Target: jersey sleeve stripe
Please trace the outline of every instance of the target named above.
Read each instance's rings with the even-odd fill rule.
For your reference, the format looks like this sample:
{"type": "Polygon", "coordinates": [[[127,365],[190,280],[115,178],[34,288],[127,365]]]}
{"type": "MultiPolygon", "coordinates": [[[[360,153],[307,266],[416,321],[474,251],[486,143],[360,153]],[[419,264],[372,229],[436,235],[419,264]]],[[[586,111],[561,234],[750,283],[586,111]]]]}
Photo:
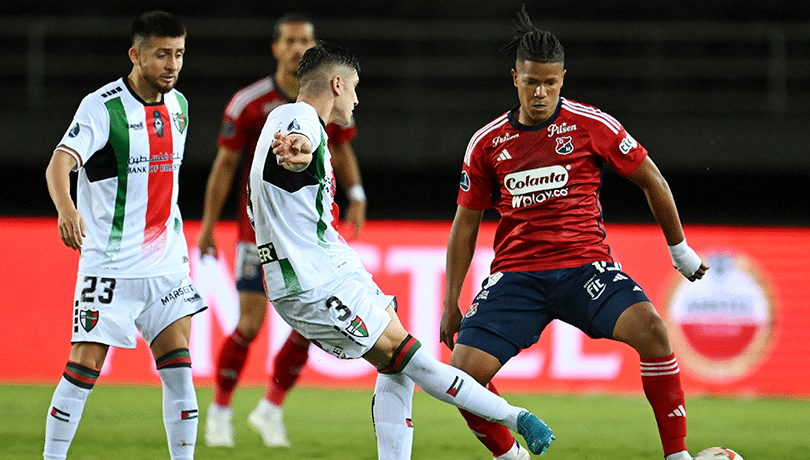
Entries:
{"type": "Polygon", "coordinates": [[[599,121],[609,128],[614,134],[618,134],[621,129],[621,125],[612,117],[600,111],[584,107],[578,104],[574,104],[566,100],[563,103],[563,107],[569,111],[576,114],[599,121]]]}
{"type": "Polygon", "coordinates": [[[64,151],[69,154],[75,158],[77,162],[77,166],[76,169],[80,168],[84,165],[80,156],[76,151],[69,147],[63,144],[59,144],[54,151],[60,150],[64,151]]]}
{"type": "Polygon", "coordinates": [[[235,119],[239,117],[244,109],[252,102],[264,95],[270,92],[274,89],[272,79],[266,78],[253,83],[249,86],[244,88],[236,93],[226,107],[225,112],[228,117],[235,119]]]}
{"type": "Polygon", "coordinates": [[[470,156],[475,145],[488,133],[501,126],[508,121],[507,112],[502,115],[485,126],[475,133],[468,144],[465,154],[464,162],[469,166],[470,164],[470,156]]]}

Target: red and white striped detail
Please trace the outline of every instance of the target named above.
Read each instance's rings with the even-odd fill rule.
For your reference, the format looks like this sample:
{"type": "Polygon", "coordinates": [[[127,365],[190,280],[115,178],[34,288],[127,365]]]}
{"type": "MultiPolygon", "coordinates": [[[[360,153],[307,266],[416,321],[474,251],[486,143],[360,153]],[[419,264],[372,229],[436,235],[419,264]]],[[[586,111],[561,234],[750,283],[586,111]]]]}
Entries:
{"type": "Polygon", "coordinates": [[[679,373],[679,368],[676,357],[672,359],[660,362],[641,361],[641,377],[651,377],[669,375],[674,375],[679,373]]]}
{"type": "Polygon", "coordinates": [[[225,111],[227,116],[234,119],[238,118],[243,110],[251,103],[256,100],[273,91],[274,87],[273,81],[269,76],[252,84],[235,93],[231,100],[226,107],[225,111]]]}
{"type": "Polygon", "coordinates": [[[475,133],[468,144],[465,154],[464,162],[470,167],[470,157],[475,145],[487,134],[501,126],[508,121],[507,112],[502,115],[480,129],[475,133]]]}
{"type": "Polygon", "coordinates": [[[599,121],[609,128],[614,134],[618,134],[622,128],[621,124],[616,119],[609,115],[594,107],[578,103],[562,98],[561,99],[564,108],[569,111],[576,114],[599,121]]]}

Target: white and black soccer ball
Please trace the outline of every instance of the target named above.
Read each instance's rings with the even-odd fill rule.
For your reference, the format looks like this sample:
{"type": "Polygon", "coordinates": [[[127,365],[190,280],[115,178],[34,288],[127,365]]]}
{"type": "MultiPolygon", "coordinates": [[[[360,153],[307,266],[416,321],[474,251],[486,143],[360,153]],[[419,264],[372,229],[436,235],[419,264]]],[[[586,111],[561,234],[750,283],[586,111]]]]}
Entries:
{"type": "Polygon", "coordinates": [[[742,456],[729,448],[723,447],[711,447],[699,452],[695,457],[694,455],[693,460],[744,460],[742,456]]]}

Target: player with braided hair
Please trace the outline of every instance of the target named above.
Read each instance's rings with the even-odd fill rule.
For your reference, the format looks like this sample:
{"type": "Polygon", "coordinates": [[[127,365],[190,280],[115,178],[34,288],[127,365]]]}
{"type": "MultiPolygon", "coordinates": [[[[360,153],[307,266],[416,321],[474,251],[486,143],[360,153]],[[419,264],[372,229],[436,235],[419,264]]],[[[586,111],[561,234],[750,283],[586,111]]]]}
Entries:
{"type": "MultiPolygon", "coordinates": [[[[601,166],[606,164],[641,188],[668,244],[674,265],[690,282],[701,278],[709,268],[687,244],[670,188],[646,151],[616,119],[594,107],[560,97],[565,74],[563,46],[553,34],[535,27],[523,7],[515,24],[513,40],[501,50],[516,59],[511,72],[520,104],[484,126],[470,139],[464,159],[458,204],[448,244],[446,291],[439,339],[453,350],[450,362],[496,392],[490,381],[509,359],[538,341],[543,330],[554,318],[573,325],[592,338],[606,338],[627,343],[639,353],[643,391],[653,409],[666,460],[692,460],[685,447],[686,413],[678,366],[664,323],[644,292],[611,255],[605,239],[599,194],[602,185],[601,166]],[[462,315],[458,303],[462,285],[470,265],[483,212],[494,207],[501,214],[494,242],[495,255],[490,274],[466,315],[462,315]]],[[[467,424],[497,459],[529,459],[529,455],[505,429],[463,411],[467,424]]]]}

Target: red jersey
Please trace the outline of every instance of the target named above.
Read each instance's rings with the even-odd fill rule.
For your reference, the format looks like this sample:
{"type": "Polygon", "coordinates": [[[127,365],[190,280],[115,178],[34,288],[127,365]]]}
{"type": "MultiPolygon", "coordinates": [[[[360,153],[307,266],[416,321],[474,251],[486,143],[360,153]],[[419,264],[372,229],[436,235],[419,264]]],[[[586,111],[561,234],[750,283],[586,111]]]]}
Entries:
{"type": "Polygon", "coordinates": [[[457,204],[477,211],[494,207],[501,214],[494,240],[495,257],[490,271],[532,271],[575,267],[600,260],[613,262],[605,237],[599,194],[602,186],[601,166],[606,163],[625,178],[635,171],[647,155],[647,151],[630,136],[616,119],[594,107],[562,98],[553,116],[545,122],[534,126],[526,126],[519,123],[512,110],[497,118],[475,133],[466,150],[457,204]]]}
{"type": "MultiPolygon", "coordinates": [[[[249,174],[257,142],[268,114],[277,107],[295,100],[277,88],[273,77],[268,76],[236,92],[225,108],[221,128],[217,141],[218,146],[242,152],[243,157],[240,164],[237,205],[238,240],[245,242],[255,242],[255,236],[246,211],[249,174]]],[[[356,129],[354,125],[345,128],[333,123],[327,126],[327,135],[331,144],[339,144],[351,141],[356,136],[356,129]]]]}

